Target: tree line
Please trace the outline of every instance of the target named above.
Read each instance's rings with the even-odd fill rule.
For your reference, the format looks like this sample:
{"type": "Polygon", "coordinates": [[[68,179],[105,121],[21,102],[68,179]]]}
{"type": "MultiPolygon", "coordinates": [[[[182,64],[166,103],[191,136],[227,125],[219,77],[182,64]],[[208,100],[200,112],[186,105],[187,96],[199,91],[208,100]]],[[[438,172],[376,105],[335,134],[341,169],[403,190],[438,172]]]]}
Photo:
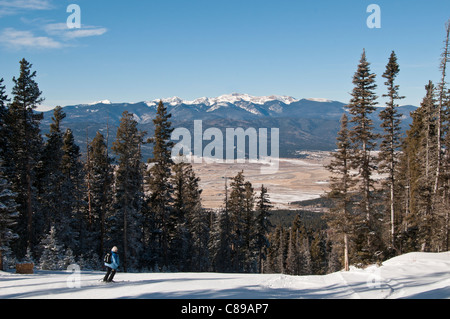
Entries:
{"type": "Polygon", "coordinates": [[[437,84],[428,81],[421,106],[411,114],[413,121],[405,135],[401,134],[400,125],[402,117],[397,108],[401,99],[400,88],[396,81],[400,69],[395,52],[391,53],[384,74],[386,106],[380,114],[384,134],[375,134],[371,115],[378,103],[376,79],[364,50],[353,78],[354,87],[337,136],[337,148],[327,169],[331,172],[330,189],[325,196],[332,206],[325,215],[326,226],[308,227],[298,215],[290,227],[273,227],[271,221],[272,208],[266,186],[255,190],[242,171],[233,177],[225,177],[225,198],[221,209],[214,211],[202,208],[199,180],[191,165],[179,158],[174,160],[171,156],[173,144],[169,139],[173,130],[166,107],[160,101],[154,121],[155,130],[152,138],[146,139],[147,133],[139,130],[133,114],[124,112],[111,148],[108,137],[99,132],[88,145],[85,162],[70,129],[62,130],[62,124],[66,115],[61,107],[55,107],[49,132],[44,138],[39,130],[43,115],[34,111],[43,100],[30,63],[24,59],[20,63],[20,76],[13,79],[12,100],[7,95],[3,79],[0,80],[0,270],[2,261],[32,260],[43,269],[63,269],[75,261],[85,268],[98,269],[102,266],[102,256],[113,246],[119,246],[123,270],[248,272],[283,273],[297,275],[320,274],[348,268],[351,263],[361,265],[382,261],[393,256],[412,251],[436,252],[449,250],[450,128],[450,90],[445,86],[449,53],[450,22],[447,24],[440,69],[441,77],[437,84]],[[148,143],[153,146],[153,157],[146,162],[142,162],[141,147],[148,143]]]}
{"type": "Polygon", "coordinates": [[[88,145],[85,162],[70,129],[63,130],[62,125],[66,115],[60,106],[54,109],[49,133],[44,138],[40,132],[40,123],[44,114],[33,111],[43,100],[30,63],[24,59],[20,61],[20,76],[13,79],[12,100],[8,98],[2,78],[0,85],[0,261],[32,260],[43,269],[64,269],[75,261],[85,268],[101,269],[103,255],[113,246],[119,246],[123,271],[138,270],[256,272],[262,270],[262,263],[267,254],[270,210],[271,206],[267,189],[263,185],[257,192],[244,178],[243,171],[232,178],[228,197],[228,185],[225,185],[227,195],[222,209],[217,212],[202,208],[199,181],[191,166],[180,158],[174,160],[171,156],[173,144],[169,139],[173,130],[166,107],[160,101],[154,121],[155,128],[154,135],[146,140],[147,132],[140,131],[132,113],[124,112],[112,146],[108,145],[109,138],[98,132],[88,145]],[[141,147],[147,143],[153,144],[153,157],[146,162],[142,162],[141,147]]]}
{"type": "Polygon", "coordinates": [[[364,50],[353,80],[354,87],[350,102],[347,106],[349,116],[343,114],[341,121],[341,127],[337,137],[337,149],[331,162],[327,167],[331,173],[330,190],[326,196],[333,201],[332,207],[327,215],[330,232],[334,235],[336,244],[341,246],[341,255],[346,271],[350,264],[365,264],[380,261],[399,254],[413,251],[436,252],[449,250],[449,231],[450,143],[450,91],[446,85],[447,66],[449,58],[449,43],[450,21],[446,25],[446,34],[440,67],[441,77],[437,85],[430,81],[425,87],[425,96],[419,108],[411,113],[413,122],[405,136],[401,134],[400,125],[402,115],[397,111],[398,102],[405,97],[400,95],[400,89],[396,82],[400,69],[395,52],[392,52],[384,73],[386,106],[380,114],[383,131],[381,135],[375,134],[370,116],[377,104],[375,75],[371,70],[364,50]]]}

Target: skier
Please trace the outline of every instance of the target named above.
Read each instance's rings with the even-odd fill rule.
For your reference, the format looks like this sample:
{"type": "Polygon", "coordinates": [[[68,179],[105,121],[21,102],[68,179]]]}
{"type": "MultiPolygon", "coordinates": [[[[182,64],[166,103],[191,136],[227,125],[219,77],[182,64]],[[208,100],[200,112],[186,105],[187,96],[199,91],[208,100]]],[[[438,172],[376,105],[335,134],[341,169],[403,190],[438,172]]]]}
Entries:
{"type": "Polygon", "coordinates": [[[115,245],[111,250],[111,263],[104,262],[106,263],[104,264],[107,268],[107,272],[103,280],[103,282],[113,282],[113,279],[117,270],[119,266],[119,260],[118,249],[115,245]]]}

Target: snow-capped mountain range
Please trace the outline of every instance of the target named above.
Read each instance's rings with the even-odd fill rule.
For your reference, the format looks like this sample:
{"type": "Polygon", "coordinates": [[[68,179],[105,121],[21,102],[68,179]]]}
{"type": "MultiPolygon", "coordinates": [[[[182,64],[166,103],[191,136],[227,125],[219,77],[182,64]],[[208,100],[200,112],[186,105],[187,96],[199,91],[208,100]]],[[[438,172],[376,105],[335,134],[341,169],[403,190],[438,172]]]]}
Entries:
{"type": "MultiPolygon", "coordinates": [[[[218,116],[225,108],[227,111],[227,117],[233,116],[236,111],[244,111],[244,114],[239,114],[239,117],[255,115],[260,117],[269,116],[279,116],[284,113],[285,107],[302,102],[303,105],[309,101],[313,102],[330,103],[335,102],[330,100],[317,98],[312,98],[300,100],[290,96],[277,95],[263,96],[254,96],[247,94],[233,93],[214,97],[203,97],[192,100],[185,100],[178,97],[165,98],[135,103],[113,103],[107,99],[90,103],[75,106],[76,109],[83,108],[88,112],[96,112],[91,107],[97,108],[100,105],[109,105],[115,108],[125,105],[132,108],[141,104],[145,104],[149,108],[147,113],[152,113],[152,110],[156,108],[161,100],[173,113],[177,113],[183,109],[197,113],[198,112],[212,113],[218,116]]],[[[147,116],[141,117],[141,112],[135,112],[138,121],[142,122],[151,118],[147,116]]],[[[337,101],[339,111],[344,104],[337,101]]]]}
{"type": "MultiPolygon", "coordinates": [[[[211,127],[216,127],[220,129],[241,127],[268,128],[280,128],[280,156],[293,156],[298,150],[329,150],[335,148],[336,134],[339,128],[339,121],[342,115],[346,111],[345,103],[318,98],[299,99],[289,96],[276,95],[264,96],[254,96],[247,94],[233,93],[214,97],[203,97],[192,100],[184,100],[178,97],[166,98],[161,99],[172,115],[173,126],[192,129],[194,120],[202,120],[204,128],[211,127]]],[[[94,137],[97,130],[105,131],[108,122],[110,128],[118,127],[123,112],[127,111],[132,113],[142,129],[153,135],[153,122],[160,99],[132,103],[115,103],[106,99],[97,102],[63,107],[67,116],[63,124],[73,130],[81,146],[86,143],[86,128],[90,136],[94,137]]],[[[409,113],[416,108],[412,106],[402,106],[399,111],[404,115],[403,125],[405,130],[411,122],[409,113]]],[[[48,130],[53,111],[44,112],[44,120],[41,125],[44,133],[48,130]]],[[[378,114],[380,108],[371,115],[377,128],[379,123],[378,114]]],[[[110,136],[116,135],[111,132],[110,136]]]]}
{"type": "MultiPolygon", "coordinates": [[[[232,93],[233,94],[222,95],[218,97],[209,98],[207,97],[202,97],[191,101],[182,99],[178,97],[166,98],[161,100],[164,104],[172,106],[186,105],[195,106],[202,106],[207,108],[205,112],[214,112],[222,107],[226,107],[229,105],[234,105],[250,113],[263,116],[266,115],[262,106],[267,105],[265,104],[281,103],[285,105],[289,105],[300,101],[290,96],[275,95],[267,96],[253,96],[248,94],[232,93]]],[[[152,101],[144,102],[150,107],[159,105],[159,98],[152,101]]],[[[282,111],[278,104],[278,107],[269,108],[270,111],[278,112],[282,111]]],[[[312,101],[327,102],[331,102],[333,101],[322,99],[307,99],[312,101]]]]}
{"type": "MultiPolygon", "coordinates": [[[[198,98],[192,101],[184,100],[178,97],[174,97],[170,98],[162,99],[163,103],[167,103],[171,105],[184,104],[188,105],[201,104],[211,106],[222,103],[233,103],[231,104],[248,103],[262,105],[268,102],[274,101],[278,101],[282,102],[286,104],[290,104],[294,102],[298,102],[298,100],[292,97],[288,96],[275,95],[258,97],[247,94],[233,93],[232,94],[222,95],[218,97],[211,98],[205,97],[198,98]]],[[[150,106],[159,103],[159,99],[157,99],[150,102],[145,102],[150,106]]]]}

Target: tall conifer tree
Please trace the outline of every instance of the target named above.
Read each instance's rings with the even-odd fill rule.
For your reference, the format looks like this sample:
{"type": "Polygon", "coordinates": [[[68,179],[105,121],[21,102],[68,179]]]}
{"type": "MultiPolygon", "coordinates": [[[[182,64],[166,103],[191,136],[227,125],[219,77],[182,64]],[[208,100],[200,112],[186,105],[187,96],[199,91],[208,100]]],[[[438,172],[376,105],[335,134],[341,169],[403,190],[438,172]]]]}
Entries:
{"type": "Polygon", "coordinates": [[[257,198],[256,208],[255,235],[256,247],[257,254],[258,272],[261,273],[264,271],[262,270],[264,260],[266,260],[267,256],[267,252],[269,245],[268,234],[269,236],[270,231],[273,226],[270,221],[271,212],[270,211],[272,207],[268,193],[267,189],[263,184],[261,187],[260,192],[257,198]]]}
{"type": "Polygon", "coordinates": [[[379,251],[381,240],[379,225],[377,225],[379,220],[374,207],[374,200],[373,196],[374,184],[373,174],[375,167],[374,158],[371,152],[373,151],[376,145],[376,135],[373,131],[373,122],[370,116],[375,110],[377,96],[375,94],[376,85],[375,80],[376,75],[370,71],[370,64],[367,60],[365,50],[364,50],[357,70],[353,78],[354,89],[351,93],[352,97],[348,106],[349,112],[352,116],[350,121],[353,125],[350,132],[350,136],[354,153],[353,162],[353,167],[358,170],[360,176],[359,181],[359,196],[360,194],[359,209],[361,214],[366,216],[360,228],[358,253],[362,262],[370,262],[374,260],[375,254],[379,251]]]}
{"type": "MultiPolygon", "coordinates": [[[[435,178],[434,189],[434,194],[437,194],[439,187],[441,170],[442,160],[442,141],[444,136],[443,123],[444,116],[443,115],[445,106],[446,94],[446,85],[447,65],[450,58],[450,18],[446,24],[446,37],[444,43],[444,47],[440,66],[441,72],[441,81],[439,82],[438,89],[437,118],[436,129],[437,133],[436,140],[437,141],[436,156],[437,161],[435,178]]],[[[436,196],[436,200],[438,199],[436,196]]]]}
{"type": "Polygon", "coordinates": [[[66,129],[63,138],[63,143],[62,147],[63,153],[61,161],[61,170],[63,175],[61,204],[60,211],[56,219],[56,231],[59,242],[77,254],[86,249],[84,242],[87,228],[84,216],[86,209],[86,205],[85,194],[86,194],[84,165],[81,161],[81,156],[80,147],[76,144],[72,130],[66,129]]]}
{"type": "Polygon", "coordinates": [[[388,98],[385,109],[380,112],[380,118],[382,122],[381,126],[384,130],[380,147],[379,159],[380,163],[379,167],[379,171],[388,174],[385,184],[388,190],[388,200],[385,201],[389,210],[390,222],[390,244],[392,248],[396,248],[395,241],[395,211],[396,207],[395,202],[396,176],[396,172],[398,161],[398,152],[401,146],[401,129],[400,125],[402,116],[398,111],[396,101],[405,98],[399,95],[399,86],[395,84],[395,80],[400,70],[397,62],[397,58],[394,51],[392,51],[385,72],[382,76],[386,79],[385,85],[387,86],[388,93],[382,96],[388,98]]]}
{"type": "Polygon", "coordinates": [[[137,127],[137,123],[132,113],[125,111],[122,115],[121,123],[117,131],[117,136],[112,148],[118,159],[118,166],[116,175],[115,190],[115,211],[111,219],[112,224],[111,235],[113,241],[111,245],[121,246],[123,266],[125,271],[130,267],[135,266],[142,248],[141,219],[141,212],[143,193],[142,185],[143,181],[143,169],[141,159],[141,149],[145,132],[141,132],[137,127]]]}
{"type": "Polygon", "coordinates": [[[227,205],[230,217],[231,229],[230,236],[231,234],[231,260],[233,271],[238,272],[243,271],[244,257],[244,223],[245,201],[245,181],[243,171],[241,171],[232,179],[231,186],[231,190],[227,205]]]}
{"type": "Polygon", "coordinates": [[[39,161],[42,149],[42,140],[39,125],[43,117],[42,113],[34,113],[34,109],[44,100],[41,96],[42,94],[35,79],[37,73],[31,70],[32,65],[23,58],[20,62],[20,74],[18,78],[13,78],[14,86],[12,90],[13,100],[9,107],[7,122],[8,129],[11,133],[11,137],[9,141],[10,155],[5,160],[6,166],[12,170],[12,179],[13,191],[17,193],[17,198],[16,200],[19,205],[19,214],[18,227],[17,231],[20,237],[16,244],[16,252],[20,255],[24,255],[27,248],[32,248],[35,243],[35,239],[33,226],[34,220],[34,215],[37,210],[37,197],[34,188],[34,184],[36,180],[36,167],[39,161]]]}
{"type": "Polygon", "coordinates": [[[96,253],[100,256],[104,253],[106,249],[105,245],[106,237],[106,217],[112,208],[113,196],[112,187],[113,189],[113,173],[112,160],[109,156],[106,142],[104,136],[98,131],[96,135],[89,146],[89,160],[86,166],[88,171],[87,177],[89,181],[90,186],[88,190],[91,196],[91,216],[88,216],[89,220],[92,245],[92,251],[96,253]]]}
{"type": "Polygon", "coordinates": [[[149,214],[152,214],[155,221],[155,226],[160,232],[160,248],[162,265],[167,267],[169,266],[170,244],[170,230],[174,228],[173,223],[175,219],[171,217],[173,211],[171,208],[173,192],[172,186],[170,182],[172,160],[171,157],[171,151],[173,144],[170,139],[173,129],[170,122],[171,114],[167,113],[167,109],[161,100],[157,109],[156,117],[153,121],[155,128],[154,137],[148,141],[153,144],[153,158],[149,161],[153,164],[148,172],[147,185],[150,196],[148,202],[149,209],[149,214]]]}
{"type": "Polygon", "coordinates": [[[348,126],[348,117],[343,113],[341,120],[341,128],[338,134],[337,141],[337,151],[333,154],[333,158],[330,164],[326,168],[331,172],[330,183],[330,191],[326,196],[332,200],[332,207],[327,215],[328,225],[337,235],[341,237],[340,241],[343,243],[344,251],[344,266],[346,271],[349,271],[350,247],[350,242],[353,238],[357,224],[359,224],[359,216],[355,215],[354,208],[354,189],[356,182],[354,175],[351,172],[351,166],[352,152],[348,126]]]}
{"type": "Polygon", "coordinates": [[[186,186],[187,206],[187,228],[189,232],[188,255],[188,259],[190,262],[190,269],[197,271],[208,271],[210,266],[208,245],[210,230],[210,223],[211,213],[202,208],[201,195],[203,190],[199,187],[200,178],[197,177],[190,163],[187,168],[186,175],[187,181],[186,186]]]}
{"type": "Polygon", "coordinates": [[[38,181],[37,186],[39,194],[40,203],[42,207],[40,217],[40,221],[38,221],[38,225],[42,232],[41,236],[47,233],[52,225],[54,225],[61,211],[61,200],[65,197],[62,192],[63,176],[62,170],[63,144],[63,133],[61,129],[61,122],[66,116],[61,107],[56,107],[53,114],[52,121],[50,125],[50,132],[46,135],[47,139],[43,150],[40,164],[37,170],[38,181]]]}

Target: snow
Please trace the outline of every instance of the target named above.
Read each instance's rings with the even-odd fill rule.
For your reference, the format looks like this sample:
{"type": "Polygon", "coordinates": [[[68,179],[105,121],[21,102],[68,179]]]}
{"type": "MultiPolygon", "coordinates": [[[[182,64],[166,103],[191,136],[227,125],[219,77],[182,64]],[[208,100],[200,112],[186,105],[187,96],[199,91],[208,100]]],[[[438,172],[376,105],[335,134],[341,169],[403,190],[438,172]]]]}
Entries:
{"type": "Polygon", "coordinates": [[[165,104],[170,104],[172,106],[179,105],[183,103],[183,100],[181,98],[174,96],[176,97],[162,99],[162,102],[165,104]]]}
{"type": "Polygon", "coordinates": [[[89,103],[86,105],[92,105],[103,104],[107,104],[109,105],[113,103],[109,100],[105,99],[105,100],[98,101],[89,103]]]}
{"type": "Polygon", "coordinates": [[[276,192],[271,194],[270,197],[271,201],[275,204],[276,207],[283,207],[278,205],[278,203],[288,203],[316,199],[320,197],[320,194],[314,193],[307,193],[303,192],[291,191],[289,189],[285,189],[282,193],[279,191],[276,192]]]}
{"type": "Polygon", "coordinates": [[[346,299],[413,298],[450,299],[450,252],[443,253],[411,253],[396,257],[383,263],[380,267],[373,265],[363,269],[352,267],[349,272],[339,272],[321,276],[291,276],[279,274],[239,274],[203,273],[117,273],[115,279],[118,283],[106,284],[99,281],[103,276],[103,272],[82,271],[79,275],[69,272],[60,272],[38,271],[32,275],[21,275],[0,271],[0,298],[78,299],[125,298],[151,298],[164,299],[168,298],[201,299],[269,299],[275,298],[292,299],[341,298],[346,299]]]}
{"type": "Polygon", "coordinates": [[[319,163],[314,163],[305,161],[300,159],[290,158],[280,158],[279,161],[281,162],[285,162],[300,166],[320,167],[323,165],[319,163]]]}
{"type": "Polygon", "coordinates": [[[159,101],[159,99],[157,103],[155,99],[154,101],[145,101],[144,103],[149,107],[153,107],[158,105],[159,101]]]}
{"type": "Polygon", "coordinates": [[[183,102],[187,105],[191,105],[204,104],[208,106],[211,106],[210,99],[206,97],[200,97],[202,98],[198,98],[192,101],[185,101],[183,102]]]}
{"type": "MultiPolygon", "coordinates": [[[[163,103],[173,106],[184,104],[187,105],[195,105],[204,104],[209,107],[214,107],[207,111],[211,112],[221,106],[226,106],[228,102],[232,104],[241,103],[248,103],[260,105],[263,105],[268,102],[273,101],[278,101],[282,102],[286,104],[290,104],[299,101],[293,97],[287,96],[278,95],[264,96],[254,96],[247,94],[233,93],[231,94],[227,94],[216,97],[211,98],[205,97],[198,98],[191,101],[182,99],[178,97],[175,97],[162,99],[163,103]]],[[[160,99],[154,99],[156,100],[144,102],[150,107],[153,106],[158,105],[160,99]]],[[[260,114],[256,109],[248,109],[246,110],[255,114],[260,114]]]]}
{"type": "Polygon", "coordinates": [[[282,102],[286,104],[290,104],[299,101],[294,98],[289,96],[274,95],[268,96],[254,96],[247,94],[234,93],[230,94],[222,95],[215,98],[206,98],[210,105],[222,102],[231,103],[244,102],[248,102],[254,104],[262,105],[268,102],[277,100],[282,102]]]}
{"type": "Polygon", "coordinates": [[[328,99],[322,98],[309,98],[306,100],[312,101],[326,103],[330,103],[334,101],[328,99]]]}
{"type": "Polygon", "coordinates": [[[168,104],[172,106],[180,105],[181,104],[185,102],[180,98],[175,96],[170,98],[156,99],[152,101],[148,101],[144,102],[147,106],[151,107],[153,106],[157,106],[161,100],[164,104],[168,104]]]}

